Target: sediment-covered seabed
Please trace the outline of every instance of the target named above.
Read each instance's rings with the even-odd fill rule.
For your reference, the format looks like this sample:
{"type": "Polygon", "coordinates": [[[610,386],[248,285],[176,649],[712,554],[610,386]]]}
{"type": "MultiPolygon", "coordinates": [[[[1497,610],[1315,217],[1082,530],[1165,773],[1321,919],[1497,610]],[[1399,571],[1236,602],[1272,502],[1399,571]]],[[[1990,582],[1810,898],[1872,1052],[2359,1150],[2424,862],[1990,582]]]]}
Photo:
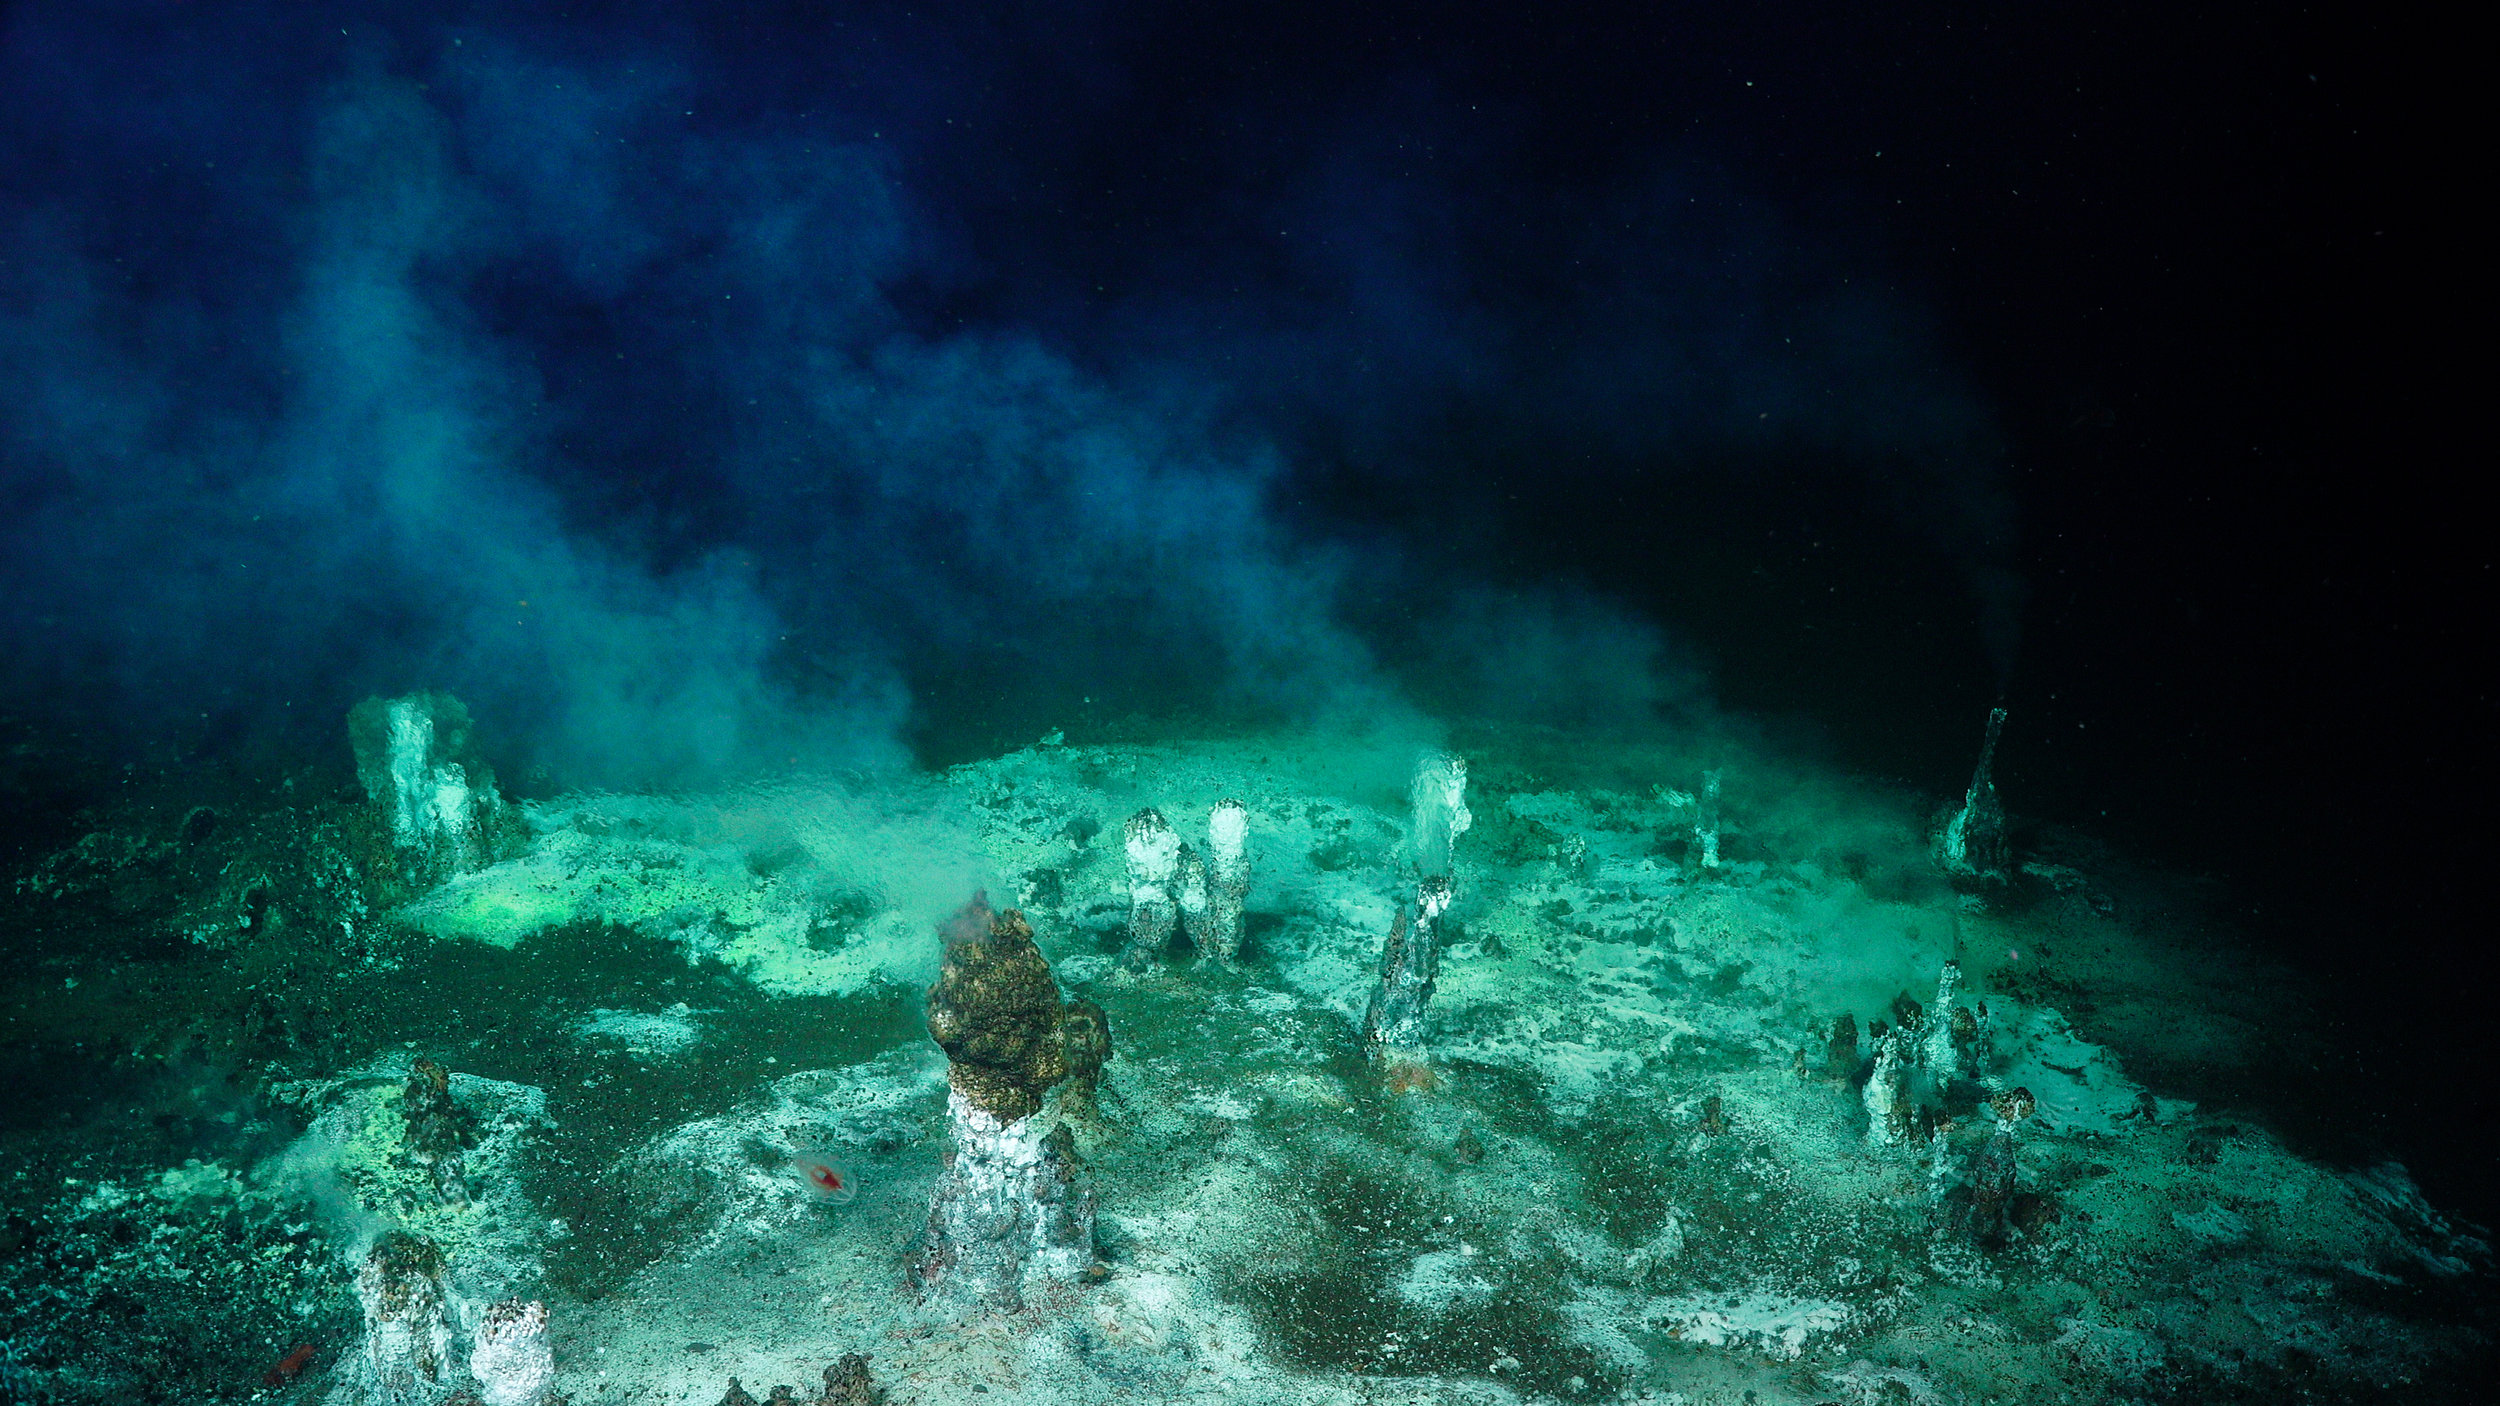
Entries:
{"type": "Polygon", "coordinates": [[[2077,837],[2021,830],[2000,854],[1955,827],[2003,820],[1847,779],[1727,735],[1659,743],[1463,728],[1436,745],[1291,733],[1092,747],[1050,742],[932,775],[792,778],[701,796],[582,794],[508,803],[472,759],[456,704],[420,696],[359,714],[362,787],[212,794],[176,777],[139,783],[80,840],[15,875],[8,917],[29,956],[7,979],[20,1108],[1,1143],[0,1396],[29,1401],[284,1399],[371,1403],[1024,1401],[1905,1403],[2422,1399],[2486,1349],[2489,1247],[2424,1201],[2402,1168],[2303,1157],[2261,1117],[2198,1103],[2162,1069],[2302,1079],[2271,1014],[2284,991],[2204,925],[2184,885],[2130,871],[2077,837]]]}

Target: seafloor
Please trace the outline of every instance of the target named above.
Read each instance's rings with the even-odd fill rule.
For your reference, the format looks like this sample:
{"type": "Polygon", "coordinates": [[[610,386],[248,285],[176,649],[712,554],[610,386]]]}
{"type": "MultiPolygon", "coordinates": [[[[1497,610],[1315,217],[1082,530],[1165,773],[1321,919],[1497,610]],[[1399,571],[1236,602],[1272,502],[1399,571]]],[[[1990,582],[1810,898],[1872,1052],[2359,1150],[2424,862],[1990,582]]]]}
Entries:
{"type": "MultiPolygon", "coordinates": [[[[51,851],[8,876],[5,1113],[0,1115],[0,1398],[21,1402],[363,1401],[356,1257],[393,1227],[441,1246],[459,1333],[507,1295],[546,1303],[560,1391],[576,1403],[716,1403],[730,1382],[812,1398],[828,1364],[861,1352],[891,1404],[988,1401],[1971,1403],[2465,1400],[2489,1342],[2488,1246],[2423,1199],[2402,1166],[2337,1150],[2298,987],[2237,947],[2196,882],[2134,870],[2078,836],[2021,827],[2011,883],[1956,888],[1930,858],[1934,799],[1857,781],[1731,735],[1631,742],[1509,728],[1449,737],[1473,768],[1423,1076],[1379,1077],[1357,1035],[1393,912],[1414,887],[1407,799],[1414,743],[1283,734],[1125,745],[1044,744],[931,775],[791,778],[705,795],[566,794],[521,804],[491,863],[432,886],[410,871],[363,792],[321,767],[268,785],[136,768],[51,851]],[[1115,1049],[1095,1117],[1071,1122],[1099,1212],[1096,1270],[1028,1286],[1020,1311],[960,1315],[916,1302],[901,1273],[945,1152],[945,1064],[920,1015],[940,955],[933,924],[978,888],[1025,911],[1065,990],[1107,1010],[1115,1049]],[[1189,836],[1223,798],[1247,803],[1256,873],[1238,971],[1174,950],[1144,973],[1120,967],[1130,903],[1120,826],[1149,805],[1189,836]],[[1901,1142],[1869,1145],[1867,1042],[1832,1039],[1931,1000],[1948,960],[1986,1028],[1977,1069],[1926,1098],[1901,1142]],[[402,1088],[417,1057],[440,1061],[471,1129],[465,1205],[442,1205],[409,1150],[402,1088]],[[2019,1086],[2037,1106],[2013,1131],[2014,1194],[1983,1209],[1972,1181],[1996,1126],[1981,1098],[2019,1086]],[[857,1199],[824,1200],[788,1164],[793,1141],[850,1162],[857,1199]],[[1723,773],[1721,863],[1701,865],[1694,802],[1705,769],[1723,773]]],[[[468,1390],[456,1350],[423,1401],[468,1390]]]]}

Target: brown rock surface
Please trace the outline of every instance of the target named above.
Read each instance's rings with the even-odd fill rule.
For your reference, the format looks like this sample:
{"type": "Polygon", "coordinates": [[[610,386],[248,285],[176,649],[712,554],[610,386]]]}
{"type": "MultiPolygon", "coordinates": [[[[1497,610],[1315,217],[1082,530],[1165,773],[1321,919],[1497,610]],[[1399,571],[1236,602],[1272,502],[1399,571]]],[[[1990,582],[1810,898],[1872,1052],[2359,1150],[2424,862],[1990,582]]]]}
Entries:
{"type": "Polygon", "coordinates": [[[940,928],[946,947],[940,977],[927,996],[929,1032],[948,1055],[950,1085],[970,1102],[1006,1124],[1037,1112],[1047,1089],[1074,1074],[1089,1085],[1111,1050],[1101,1009],[1088,1002],[1066,1004],[1020,910],[994,911],[979,892],[940,928]]]}

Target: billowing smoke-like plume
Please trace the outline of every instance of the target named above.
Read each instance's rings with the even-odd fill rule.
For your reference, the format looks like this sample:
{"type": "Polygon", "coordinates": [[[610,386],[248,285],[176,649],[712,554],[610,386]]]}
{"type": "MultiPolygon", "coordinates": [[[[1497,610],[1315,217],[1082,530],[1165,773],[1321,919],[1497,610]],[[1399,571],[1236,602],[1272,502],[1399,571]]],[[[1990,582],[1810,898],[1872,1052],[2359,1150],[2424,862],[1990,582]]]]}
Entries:
{"type": "Polygon", "coordinates": [[[210,740],[288,726],[327,738],[355,699],[441,688],[467,699],[515,777],[649,785],[787,763],[896,766],[934,717],[1025,708],[1036,733],[1080,705],[1377,718],[1401,710],[1400,668],[1437,670],[1456,706],[1635,720],[1689,694],[1652,626],[1580,593],[1481,589],[1458,542],[1482,531],[1454,444],[1551,461],[1796,446],[1868,465],[1979,570],[2002,531],[1984,422],[1905,316],[1777,253],[1750,254],[1770,275],[1730,276],[1726,252],[1786,247],[1693,225],[1653,176],[1547,202],[1541,221],[1492,207],[1500,137],[1431,87],[1236,114],[1274,139],[1254,152],[1209,139],[1196,156],[1239,177],[1139,196],[1137,231],[1096,226],[1067,176],[1093,144],[1151,136],[1070,33],[1117,17],[973,31],[872,15],[759,44],[743,24],[550,21],[497,7],[377,9],[349,30],[288,7],[182,10],[35,4],[12,9],[0,47],[0,550],[10,702],[210,740]],[[1362,523],[1309,491],[1331,474],[1424,504],[1423,525],[1362,523]],[[1468,161],[1422,170],[1384,141],[1441,122],[1468,161]],[[1536,659],[1588,684],[1520,687],[1536,659]],[[1435,649],[1500,621],[1490,653],[1435,649]],[[1394,622],[1361,603],[1426,601],[1394,622]]]}

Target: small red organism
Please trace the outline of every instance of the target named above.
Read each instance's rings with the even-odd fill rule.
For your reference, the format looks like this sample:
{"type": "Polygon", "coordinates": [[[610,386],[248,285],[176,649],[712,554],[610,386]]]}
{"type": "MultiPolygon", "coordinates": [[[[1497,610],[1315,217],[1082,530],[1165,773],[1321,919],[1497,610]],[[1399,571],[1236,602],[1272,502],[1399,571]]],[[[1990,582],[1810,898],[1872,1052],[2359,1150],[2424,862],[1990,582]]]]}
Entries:
{"type": "Polygon", "coordinates": [[[313,1360],[316,1350],[313,1344],[302,1344],[272,1366],[263,1376],[263,1386],[270,1388],[280,1387],[301,1373],[313,1360]]]}
{"type": "Polygon", "coordinates": [[[846,1165],[804,1145],[796,1145],[793,1166],[812,1193],[821,1199],[839,1204],[851,1201],[858,1191],[856,1178],[846,1165]]]}

